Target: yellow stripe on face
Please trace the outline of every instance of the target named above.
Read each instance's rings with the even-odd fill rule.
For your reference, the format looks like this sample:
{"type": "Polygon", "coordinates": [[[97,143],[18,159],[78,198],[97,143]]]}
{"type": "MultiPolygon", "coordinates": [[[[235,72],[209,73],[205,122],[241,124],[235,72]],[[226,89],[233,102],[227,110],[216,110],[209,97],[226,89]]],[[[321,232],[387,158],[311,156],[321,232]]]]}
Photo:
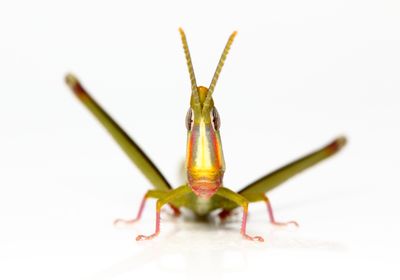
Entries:
{"type": "Polygon", "coordinates": [[[203,120],[199,124],[194,125],[188,136],[187,158],[186,165],[188,174],[194,179],[214,181],[220,181],[221,178],[224,171],[224,164],[219,136],[213,128],[211,124],[206,124],[203,120]]]}
{"type": "Polygon", "coordinates": [[[210,170],[214,168],[213,164],[211,160],[211,153],[209,139],[207,139],[206,127],[204,122],[201,122],[199,126],[199,138],[197,146],[195,162],[195,168],[201,170],[210,170]]]}

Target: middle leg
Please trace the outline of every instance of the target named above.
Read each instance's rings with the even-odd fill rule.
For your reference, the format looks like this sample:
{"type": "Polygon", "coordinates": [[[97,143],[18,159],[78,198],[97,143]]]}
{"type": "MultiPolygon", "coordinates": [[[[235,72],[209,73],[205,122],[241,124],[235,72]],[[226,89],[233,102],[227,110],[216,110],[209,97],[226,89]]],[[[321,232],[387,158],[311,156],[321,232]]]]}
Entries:
{"type": "Polygon", "coordinates": [[[270,221],[273,225],[282,226],[286,226],[290,224],[292,224],[296,226],[297,227],[299,227],[299,225],[296,221],[282,222],[277,222],[275,219],[273,211],[272,206],[268,197],[264,194],[263,195],[263,200],[266,204],[267,209],[270,221]]]}

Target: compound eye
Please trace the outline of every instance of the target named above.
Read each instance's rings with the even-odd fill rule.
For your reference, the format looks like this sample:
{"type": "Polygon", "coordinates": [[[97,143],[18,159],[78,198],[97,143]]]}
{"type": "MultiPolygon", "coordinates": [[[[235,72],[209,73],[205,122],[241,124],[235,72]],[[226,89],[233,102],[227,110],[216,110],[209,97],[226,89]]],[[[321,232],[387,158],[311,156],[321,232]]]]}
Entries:
{"type": "Polygon", "coordinates": [[[213,125],[213,126],[215,130],[219,130],[221,123],[219,114],[216,108],[214,107],[211,112],[211,118],[213,125]]]}
{"type": "Polygon", "coordinates": [[[193,123],[193,111],[190,107],[188,111],[188,113],[187,111],[185,122],[187,130],[190,131],[192,129],[193,123]]]}

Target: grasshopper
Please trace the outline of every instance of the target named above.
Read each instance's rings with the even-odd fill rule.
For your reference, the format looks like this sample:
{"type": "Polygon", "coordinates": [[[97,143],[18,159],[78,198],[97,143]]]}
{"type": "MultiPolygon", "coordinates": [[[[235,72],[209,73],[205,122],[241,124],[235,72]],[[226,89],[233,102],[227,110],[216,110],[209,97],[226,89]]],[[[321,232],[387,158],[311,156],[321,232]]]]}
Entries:
{"type": "Polygon", "coordinates": [[[298,226],[296,222],[280,223],[275,220],[271,204],[266,193],[300,172],[337,153],[346,143],[346,137],[338,137],[327,145],[260,178],[237,192],[231,190],[223,185],[223,177],[225,169],[225,165],[220,135],[220,117],[214,103],[212,95],[229,50],[237,32],[233,32],[230,36],[223,51],[209,87],[197,86],[195,75],[186,38],[184,31],[179,28],[191,83],[191,91],[190,106],[186,116],[187,140],[185,168],[187,180],[184,185],[174,188],[144,152],[128,135],[101,107],[89,94],[72,74],[66,75],[66,82],[78,98],[106,129],[131,160],[150,182],[154,188],[146,192],[143,198],[136,217],[131,220],[116,219],[115,224],[132,224],[140,219],[148,198],[157,199],[155,232],[150,235],[138,235],[136,241],[148,240],[160,235],[160,214],[162,207],[166,204],[170,205],[176,215],[180,215],[180,208],[190,209],[197,217],[207,217],[212,211],[220,209],[219,216],[222,220],[229,216],[235,208],[241,207],[243,211],[240,233],[246,240],[265,241],[261,236],[251,236],[247,234],[246,228],[249,203],[262,202],[266,204],[267,211],[271,223],[277,225],[284,225],[293,224],[298,226]]]}

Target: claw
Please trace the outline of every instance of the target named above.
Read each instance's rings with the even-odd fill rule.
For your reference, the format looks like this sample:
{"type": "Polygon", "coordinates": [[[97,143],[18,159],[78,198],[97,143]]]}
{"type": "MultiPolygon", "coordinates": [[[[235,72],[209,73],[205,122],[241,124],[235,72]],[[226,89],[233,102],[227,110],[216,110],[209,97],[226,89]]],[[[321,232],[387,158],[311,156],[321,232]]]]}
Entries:
{"type": "Polygon", "coordinates": [[[242,234],[242,235],[245,239],[253,241],[264,242],[264,238],[260,236],[255,236],[253,237],[247,234],[242,234]]]}
{"type": "Polygon", "coordinates": [[[156,237],[158,234],[154,234],[147,236],[143,235],[139,235],[136,237],[136,241],[139,241],[150,240],[156,237]]]}
{"type": "Polygon", "coordinates": [[[121,224],[128,225],[130,225],[138,221],[139,219],[126,220],[122,219],[116,219],[113,223],[114,226],[117,226],[121,224]]]}
{"type": "Polygon", "coordinates": [[[274,222],[276,221],[270,223],[276,226],[287,226],[294,225],[295,227],[299,227],[299,225],[296,221],[282,222],[274,222]]]}

